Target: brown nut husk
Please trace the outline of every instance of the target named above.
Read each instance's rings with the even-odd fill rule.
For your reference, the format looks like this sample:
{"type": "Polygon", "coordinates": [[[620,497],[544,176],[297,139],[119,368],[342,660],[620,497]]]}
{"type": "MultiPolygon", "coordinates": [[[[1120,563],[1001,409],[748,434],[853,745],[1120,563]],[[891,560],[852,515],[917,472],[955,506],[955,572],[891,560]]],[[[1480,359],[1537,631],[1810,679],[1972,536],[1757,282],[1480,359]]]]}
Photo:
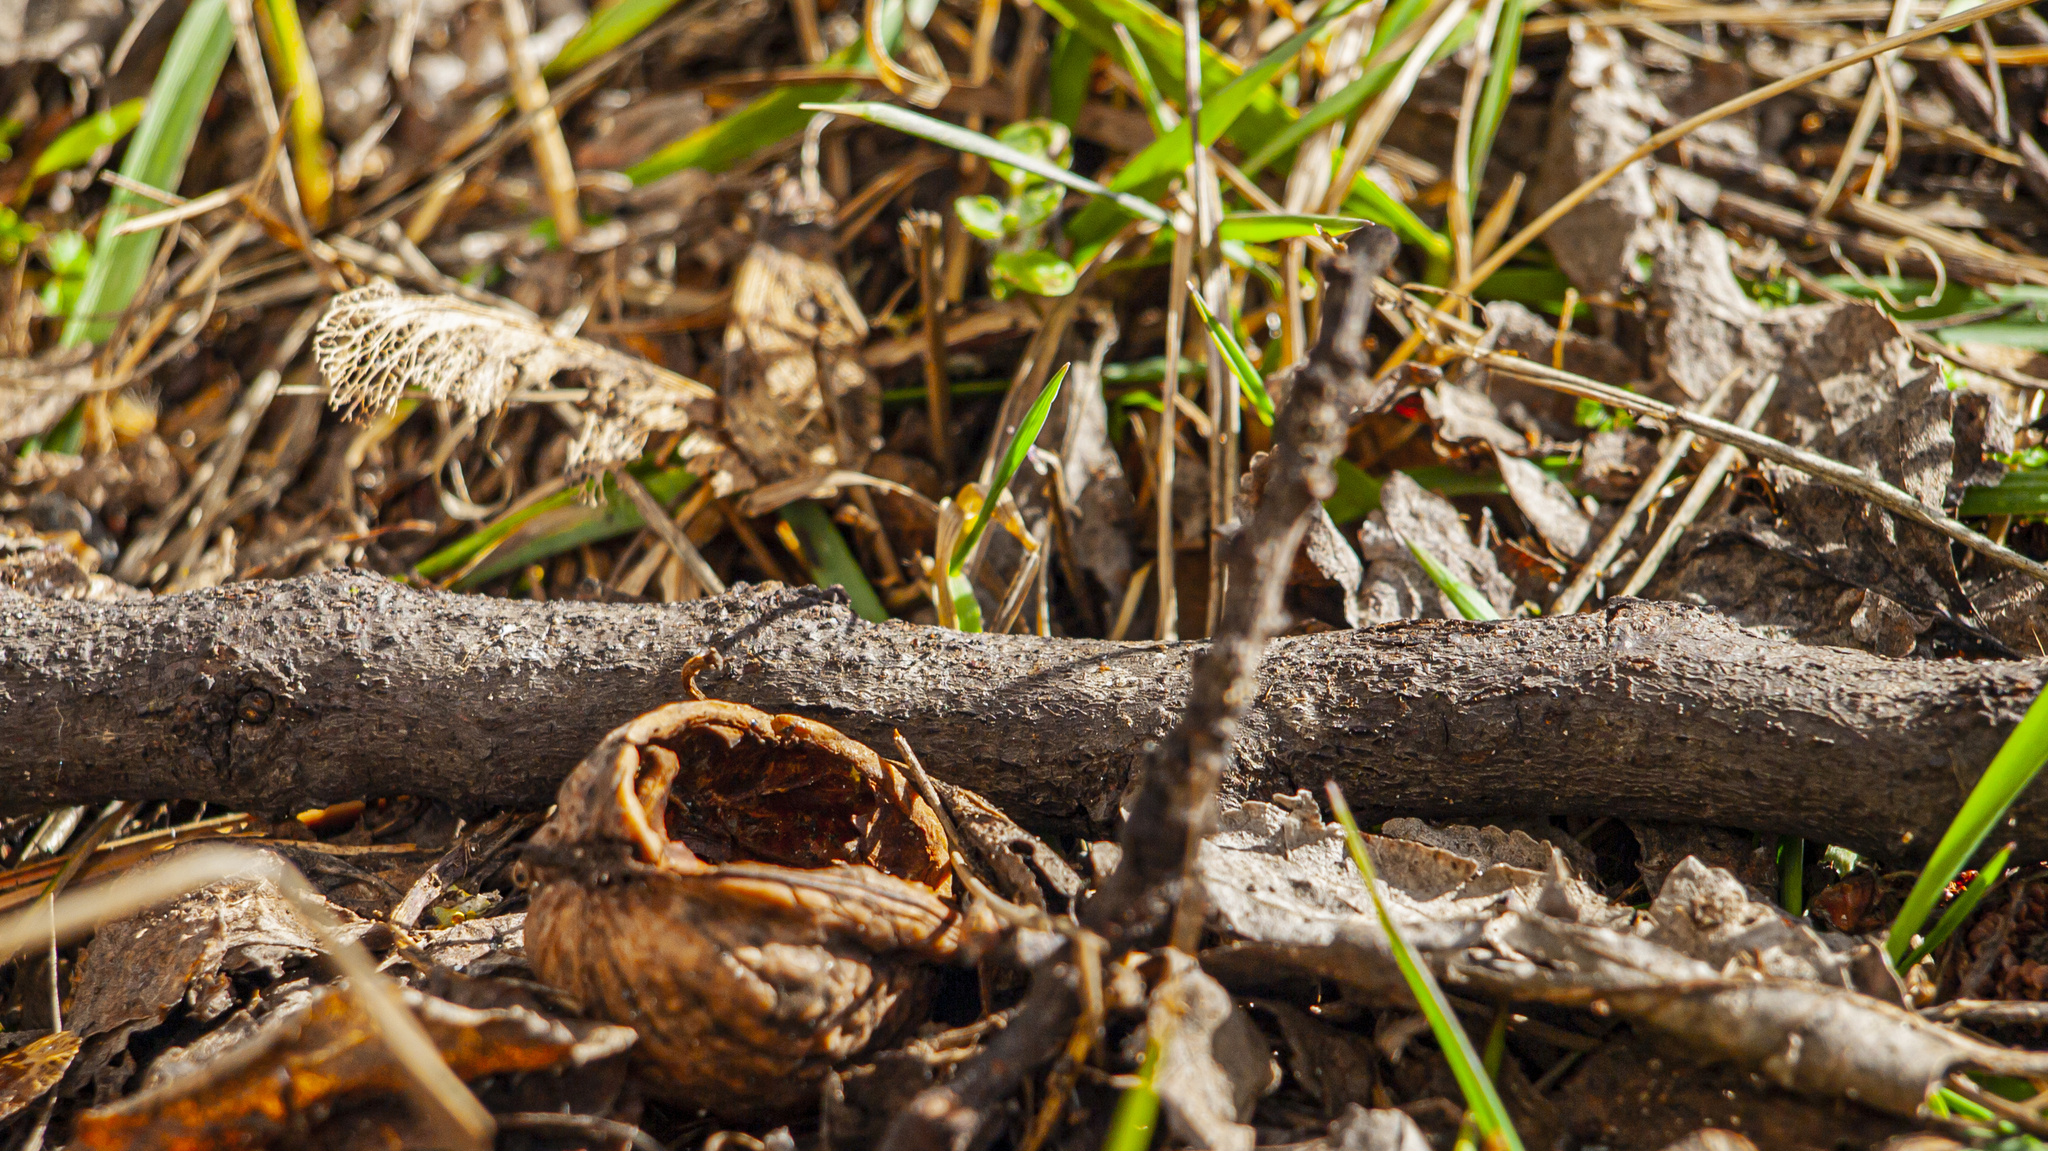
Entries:
{"type": "Polygon", "coordinates": [[[949,855],[940,823],[897,766],[822,723],[701,697],[648,712],[608,735],[559,788],[556,814],[535,836],[526,864],[537,888],[526,923],[526,952],[536,973],[601,1016],[638,1029],[641,1070],[656,1093],[731,1121],[760,1119],[815,1106],[821,1078],[834,1066],[897,1037],[921,1019],[938,962],[972,960],[993,934],[990,920],[964,915],[953,899],[949,855]]]}

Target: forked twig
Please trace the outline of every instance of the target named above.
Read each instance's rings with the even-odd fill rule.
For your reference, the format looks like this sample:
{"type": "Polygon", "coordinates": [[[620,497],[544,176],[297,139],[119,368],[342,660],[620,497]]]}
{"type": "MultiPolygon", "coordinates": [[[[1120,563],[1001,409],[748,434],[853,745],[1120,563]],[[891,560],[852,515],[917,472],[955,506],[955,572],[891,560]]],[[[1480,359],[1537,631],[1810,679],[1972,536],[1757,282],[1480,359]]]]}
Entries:
{"type": "MultiPolygon", "coordinates": [[[[1662,563],[1683,533],[1696,519],[1729,472],[1738,464],[1741,454],[1738,448],[1723,444],[1699,474],[1683,500],[1625,585],[1621,594],[1630,597],[1642,590],[1654,578],[1662,563]]],[[[1774,372],[1753,392],[1737,416],[1736,427],[1747,430],[1753,429],[1760,420],[1775,392],[1780,379],[1774,372]]]]}
{"type": "MultiPolygon", "coordinates": [[[[1208,829],[1218,785],[1231,759],[1236,728],[1256,696],[1257,670],[1268,640],[1286,622],[1281,602],[1286,577],[1313,508],[1335,488],[1330,462],[1342,451],[1352,416],[1368,402],[1364,338],[1373,303],[1372,281],[1390,264],[1399,246],[1391,230],[1371,224],[1347,237],[1348,251],[1325,263],[1326,301],[1319,344],[1300,368],[1274,421],[1273,472],[1253,517],[1230,549],[1232,578],[1215,639],[1193,666],[1188,706],[1180,726],[1146,758],[1141,787],[1122,834],[1123,861],[1086,908],[1087,925],[1125,947],[1153,937],[1183,905],[1194,848],[1208,829]]],[[[1177,936],[1184,937],[1199,918],[1182,914],[1177,936]]]]}

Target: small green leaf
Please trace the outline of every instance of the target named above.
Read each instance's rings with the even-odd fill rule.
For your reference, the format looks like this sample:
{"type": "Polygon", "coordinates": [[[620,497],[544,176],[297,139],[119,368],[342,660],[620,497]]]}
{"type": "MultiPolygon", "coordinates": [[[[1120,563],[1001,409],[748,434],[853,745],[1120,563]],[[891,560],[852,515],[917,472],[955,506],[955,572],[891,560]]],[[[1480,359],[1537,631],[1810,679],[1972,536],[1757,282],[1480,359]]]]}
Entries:
{"type": "Polygon", "coordinates": [[[1005,225],[1006,215],[1003,205],[992,196],[984,195],[958,197],[954,202],[955,211],[965,229],[974,236],[992,242],[1000,242],[1006,235],[1005,225]]]}
{"type": "MultiPolygon", "coordinates": [[[[1014,122],[997,131],[994,138],[1001,144],[1064,169],[1071,166],[1070,134],[1065,126],[1052,120],[1035,119],[1014,122]]],[[[1021,189],[1031,182],[1031,173],[1000,162],[992,162],[991,170],[1014,189],[1021,189]]]]}
{"type": "Polygon", "coordinates": [[[1003,283],[1032,294],[1049,297],[1065,296],[1073,291],[1079,280],[1077,271],[1070,263],[1047,251],[1036,251],[999,253],[990,258],[989,271],[992,282],[1003,283]]]}
{"type": "Polygon", "coordinates": [[[957,575],[988,525],[996,507],[1044,425],[1070,366],[1061,365],[1026,414],[1004,449],[992,484],[967,532],[961,537],[948,563],[948,575],[957,575]]]}
{"type": "Polygon", "coordinates": [[[1034,227],[1048,220],[1060,207],[1066,191],[1058,184],[1042,183],[1023,189],[1015,199],[1016,207],[1014,217],[1016,228],[1020,231],[1034,227]]]}
{"type": "Polygon", "coordinates": [[[1049,117],[1071,128],[1075,127],[1088,98],[1098,51],[1092,43],[1069,28],[1062,27],[1056,36],[1048,63],[1049,117]]]}
{"type": "Polygon", "coordinates": [[[31,180],[84,164],[101,148],[110,146],[127,136],[140,120],[145,106],[145,99],[138,97],[123,102],[78,122],[59,135],[37,157],[31,169],[31,180]]]}
{"type": "Polygon", "coordinates": [[[1274,416],[1273,402],[1262,378],[1228,327],[1210,312],[1196,285],[1189,283],[1189,297],[1198,311],[1213,341],[1220,348],[1238,381],[1244,398],[1264,425],[1271,428],[1274,416]]]}

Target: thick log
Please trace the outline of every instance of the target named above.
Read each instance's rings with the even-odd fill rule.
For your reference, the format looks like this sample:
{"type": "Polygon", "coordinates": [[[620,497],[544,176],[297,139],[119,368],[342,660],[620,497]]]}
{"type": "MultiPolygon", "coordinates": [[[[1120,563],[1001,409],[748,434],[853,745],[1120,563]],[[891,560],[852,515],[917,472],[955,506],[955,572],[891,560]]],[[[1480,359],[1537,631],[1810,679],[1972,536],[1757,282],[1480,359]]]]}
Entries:
{"type": "MultiPolygon", "coordinates": [[[[278,813],[353,798],[412,793],[472,806],[545,807],[564,774],[612,727],[679,694],[678,668],[707,645],[725,652],[726,669],[701,681],[710,694],[821,719],[883,750],[899,727],[937,777],[977,789],[1027,823],[1073,830],[1102,830],[1150,741],[1180,718],[1195,643],[1157,644],[971,635],[898,623],[870,625],[818,589],[753,589],[672,606],[539,603],[421,592],[364,574],[334,574],[276,582],[250,582],[142,603],[92,603],[0,596],[0,811],[121,798],[182,798],[278,813]]],[[[2048,664],[1897,661],[1763,638],[1701,609],[1628,600],[1601,613],[1497,623],[1421,621],[1275,641],[1260,670],[1260,694],[1244,721],[1225,791],[1255,797],[1338,779],[1363,813],[1465,818],[1498,813],[1569,813],[1693,821],[1805,836],[1900,860],[1925,852],[2043,683],[2048,664]]],[[[2023,799],[2008,832],[2029,852],[2048,852],[2048,799],[2023,799]]]]}

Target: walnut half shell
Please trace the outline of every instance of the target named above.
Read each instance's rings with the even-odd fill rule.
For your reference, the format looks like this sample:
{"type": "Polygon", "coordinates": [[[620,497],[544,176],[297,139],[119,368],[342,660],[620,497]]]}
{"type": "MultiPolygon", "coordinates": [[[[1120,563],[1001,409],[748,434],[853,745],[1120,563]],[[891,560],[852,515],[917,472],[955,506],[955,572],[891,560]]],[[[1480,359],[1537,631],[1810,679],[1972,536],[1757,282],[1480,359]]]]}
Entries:
{"type": "Polygon", "coordinates": [[[815,1106],[820,1081],[830,1068],[904,1033],[922,1018],[938,962],[972,960],[993,936],[989,920],[964,915],[952,899],[949,857],[938,819],[892,763],[826,725],[723,701],[697,699],[650,711],[609,734],[561,785],[554,817],[535,835],[526,866],[536,886],[526,924],[526,951],[535,972],[595,1013],[638,1030],[641,1067],[654,1092],[729,1120],[754,1120],[815,1106]]]}

